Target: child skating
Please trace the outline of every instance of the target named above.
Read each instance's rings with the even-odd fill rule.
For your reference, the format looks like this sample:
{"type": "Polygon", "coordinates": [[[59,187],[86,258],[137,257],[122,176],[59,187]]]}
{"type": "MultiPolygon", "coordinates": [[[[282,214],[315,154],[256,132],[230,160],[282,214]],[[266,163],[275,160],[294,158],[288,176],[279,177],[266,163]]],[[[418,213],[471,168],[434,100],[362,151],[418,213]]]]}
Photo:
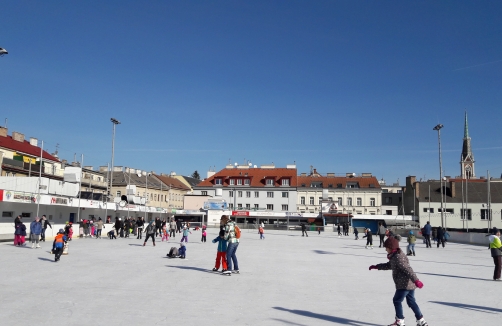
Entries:
{"type": "Polygon", "coordinates": [[[204,227],[202,230],[202,233],[201,242],[206,242],[207,233],[204,227]]]}
{"type": "Polygon", "coordinates": [[[186,248],[185,244],[181,243],[180,244],[180,248],[178,250],[179,254],[179,258],[184,259],[186,259],[186,248]]]}
{"type": "Polygon", "coordinates": [[[55,262],[59,261],[61,256],[63,252],[64,246],[67,240],[64,229],[60,229],[56,236],[55,237],[53,244],[53,251],[55,255],[55,262]]]}
{"type": "Polygon", "coordinates": [[[367,228],[365,230],[365,236],[363,236],[363,238],[367,238],[366,249],[368,249],[368,245],[370,249],[373,249],[372,240],[372,233],[371,229],[367,228]]]}
{"type": "Polygon", "coordinates": [[[261,239],[265,239],[264,232],[264,228],[260,226],[258,232],[259,230],[260,238],[261,239]]]}
{"type": "Polygon", "coordinates": [[[187,244],[188,240],[188,234],[191,234],[190,230],[188,230],[190,229],[186,227],[188,226],[184,226],[183,229],[183,234],[182,238],[180,242],[181,242],[185,241],[187,244]]]}
{"type": "Polygon", "coordinates": [[[227,270],[226,254],[227,248],[227,242],[224,238],[225,231],[221,230],[218,237],[212,240],[212,243],[218,243],[216,260],[214,269],[213,270],[215,273],[220,267],[220,261],[222,266],[222,271],[224,274],[227,270]]]}
{"type": "Polygon", "coordinates": [[[414,231],[409,231],[409,234],[407,238],[408,245],[407,250],[407,255],[410,256],[412,255],[415,256],[415,248],[416,238],[413,232],[414,231]]]}
{"type": "Polygon", "coordinates": [[[355,236],[355,240],[358,240],[359,239],[358,234],[359,233],[357,229],[358,228],[354,228],[354,232],[353,233],[355,236]]]}
{"type": "Polygon", "coordinates": [[[407,257],[403,251],[399,248],[399,241],[393,237],[389,237],[384,243],[384,246],[388,254],[387,257],[390,262],[370,266],[369,270],[375,269],[382,270],[392,270],[393,279],[396,287],[396,291],[393,300],[396,315],[395,318],[395,322],[388,326],[404,326],[405,324],[402,303],[405,298],[408,305],[413,311],[415,314],[417,326],[428,326],[416,302],[414,294],[417,287],[421,289],[424,285],[417,277],[410,265],[407,257]]]}
{"type": "Polygon", "coordinates": [[[168,234],[166,226],[163,226],[162,231],[162,241],[161,239],[162,243],[165,239],[167,242],[169,239],[169,232],[168,234]]]}

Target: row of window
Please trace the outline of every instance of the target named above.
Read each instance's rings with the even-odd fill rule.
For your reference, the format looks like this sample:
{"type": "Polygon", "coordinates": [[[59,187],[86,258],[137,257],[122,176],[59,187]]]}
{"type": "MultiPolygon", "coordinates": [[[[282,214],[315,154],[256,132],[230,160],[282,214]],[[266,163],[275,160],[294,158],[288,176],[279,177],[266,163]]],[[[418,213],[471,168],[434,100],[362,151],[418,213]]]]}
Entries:
{"type": "MultiPolygon", "coordinates": [[[[266,206],[266,210],[274,210],[274,205],[272,204],[267,204],[266,206]]],[[[284,211],[288,211],[289,206],[287,205],[281,205],[281,210],[284,211]]],[[[251,204],[245,204],[245,209],[247,210],[251,210],[251,204]]],[[[255,210],[259,210],[259,206],[258,204],[254,204],[253,209],[255,210]]],[[[244,209],[243,204],[237,204],[237,208],[240,209],[244,209]]],[[[234,209],[234,207],[232,203],[230,203],[229,206],[230,209],[234,209]]]]}
{"type": "MultiPolygon", "coordinates": [[[[250,179],[230,179],[229,181],[229,185],[232,186],[236,185],[239,186],[249,186],[250,184],[250,179]]],[[[270,179],[266,179],[266,185],[269,186],[273,186],[275,185],[275,181],[276,180],[268,178],[270,179]]],[[[288,179],[281,179],[281,185],[284,186],[289,186],[290,184],[290,180],[288,179]]],[[[223,185],[223,179],[221,178],[216,178],[215,180],[215,184],[218,185],[223,185]]]]}
{"type": "MultiPolygon", "coordinates": [[[[274,198],[274,192],[266,192],[266,197],[269,198],[274,198]]],[[[252,191],[245,191],[245,197],[247,198],[251,198],[252,191]]],[[[289,198],[289,193],[287,192],[282,192],[281,195],[282,198],[289,198]]],[[[244,192],[242,191],[237,191],[237,197],[243,197],[244,192]]],[[[259,195],[259,191],[255,191],[254,194],[254,198],[259,198],[260,194],[259,195]]],[[[234,191],[229,191],[229,195],[230,197],[234,197],[234,191]]]]}
{"type": "MultiPolygon", "coordinates": [[[[353,198],[349,197],[346,199],[347,206],[353,206],[353,198]]],[[[362,203],[362,198],[358,197],[357,199],[356,197],[356,206],[363,206],[362,203]]],[[[339,206],[343,206],[343,198],[338,196],[337,201],[337,202],[339,206]]],[[[300,204],[302,205],[306,205],[306,197],[300,197],[300,204]]],[[[309,197],[309,205],[315,205],[315,198],[313,197],[309,197]]],[[[375,198],[370,198],[370,205],[368,206],[373,206],[373,208],[376,204],[376,202],[375,198]]],[[[319,198],[319,202],[318,204],[320,205],[322,201],[322,198],[319,198]]],[[[333,200],[332,197],[328,197],[328,200],[331,201],[333,200]]]]}
{"type": "MultiPolygon", "coordinates": [[[[168,196],[163,194],[158,194],[151,193],[147,194],[147,196],[150,201],[168,201],[168,196]]],[[[169,200],[172,201],[181,201],[184,195],[180,194],[170,193],[169,196],[169,200]]],[[[121,191],[116,191],[116,196],[120,198],[122,194],[121,191]]],[[[138,197],[144,197],[144,193],[143,192],[143,196],[139,191],[138,193],[138,197]]],[[[207,191],[206,194],[207,196],[207,191]]]]}
{"type": "MultiPolygon", "coordinates": [[[[479,215],[475,214],[475,215],[480,216],[481,221],[482,220],[492,220],[493,214],[493,210],[484,209],[480,209],[480,211],[479,215]]],[[[460,218],[463,219],[467,218],[467,220],[472,220],[472,218],[473,214],[471,209],[460,209],[460,218]]],[[[446,213],[451,214],[455,214],[455,210],[452,208],[443,208],[443,212],[446,213]]],[[[435,209],[433,208],[423,208],[423,212],[426,213],[434,213],[435,209]]],[[[441,213],[441,208],[438,208],[436,212],[441,213]]],[[[502,209],[501,211],[501,217],[502,215],[502,209]]]]}

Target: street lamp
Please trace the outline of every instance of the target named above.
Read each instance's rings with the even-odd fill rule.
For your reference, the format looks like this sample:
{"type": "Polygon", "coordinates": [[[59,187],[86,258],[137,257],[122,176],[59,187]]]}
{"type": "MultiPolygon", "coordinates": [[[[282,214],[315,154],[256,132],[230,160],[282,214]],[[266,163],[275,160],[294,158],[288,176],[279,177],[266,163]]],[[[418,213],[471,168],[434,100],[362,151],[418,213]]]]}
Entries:
{"type": "Polygon", "coordinates": [[[113,178],[114,160],[114,145],[115,139],[116,125],[121,124],[119,123],[121,122],[114,118],[111,118],[110,120],[113,124],[112,144],[112,154],[111,161],[110,180],[110,192],[112,192],[113,178]]]}
{"type": "Polygon", "coordinates": [[[442,159],[441,148],[440,131],[443,127],[443,125],[442,124],[438,124],[432,129],[438,132],[438,137],[439,153],[439,157],[440,177],[440,184],[441,204],[441,226],[444,227],[444,214],[443,209],[444,211],[443,204],[443,187],[442,166],[442,159]]]}

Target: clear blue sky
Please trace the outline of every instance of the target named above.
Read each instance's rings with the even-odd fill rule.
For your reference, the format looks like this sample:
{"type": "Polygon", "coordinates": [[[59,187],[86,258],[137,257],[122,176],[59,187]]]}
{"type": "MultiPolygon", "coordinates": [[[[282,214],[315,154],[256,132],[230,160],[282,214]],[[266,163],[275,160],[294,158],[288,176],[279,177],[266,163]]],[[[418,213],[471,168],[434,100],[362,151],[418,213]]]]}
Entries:
{"type": "Polygon", "coordinates": [[[115,164],[166,173],[190,174],[197,169],[203,177],[210,165],[219,170],[230,161],[243,163],[245,158],[258,165],[274,162],[277,167],[297,162],[299,172],[308,172],[311,164],[322,173],[369,172],[392,183],[411,174],[423,179],[439,177],[437,133],[431,129],[439,122],[443,124],[442,139],[445,175],[458,176],[463,133],[463,114],[467,108],[477,175],[485,175],[487,169],[498,178],[502,172],[502,19],[502,1],[95,1],[2,1],[0,43],[10,53],[0,59],[0,86],[1,120],[8,118],[9,133],[14,130],[44,140],[50,152],[60,143],[60,157],[72,161],[74,153],[84,154],[84,165],[100,166],[110,162],[111,152],[112,116],[123,122],[117,128],[115,164]]]}

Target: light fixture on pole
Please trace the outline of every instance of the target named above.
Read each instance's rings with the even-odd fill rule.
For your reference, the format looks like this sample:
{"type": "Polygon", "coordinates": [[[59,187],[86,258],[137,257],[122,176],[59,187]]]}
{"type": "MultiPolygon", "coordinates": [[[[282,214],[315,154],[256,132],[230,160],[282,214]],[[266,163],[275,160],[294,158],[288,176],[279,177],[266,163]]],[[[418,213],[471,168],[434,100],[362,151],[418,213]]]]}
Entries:
{"type": "MultiPolygon", "coordinates": [[[[114,160],[114,147],[115,139],[116,125],[121,124],[119,123],[121,122],[114,118],[111,118],[110,120],[113,124],[112,144],[112,155],[111,160],[110,179],[110,192],[112,192],[113,180],[114,160]]],[[[107,203],[108,201],[108,193],[107,195],[107,203]]]]}
{"type": "Polygon", "coordinates": [[[442,166],[442,161],[441,144],[440,131],[443,127],[443,125],[441,124],[437,124],[433,129],[433,130],[438,131],[438,137],[439,153],[439,157],[440,177],[440,185],[441,205],[441,226],[444,227],[444,214],[443,209],[444,211],[443,202],[443,187],[442,166]]]}

